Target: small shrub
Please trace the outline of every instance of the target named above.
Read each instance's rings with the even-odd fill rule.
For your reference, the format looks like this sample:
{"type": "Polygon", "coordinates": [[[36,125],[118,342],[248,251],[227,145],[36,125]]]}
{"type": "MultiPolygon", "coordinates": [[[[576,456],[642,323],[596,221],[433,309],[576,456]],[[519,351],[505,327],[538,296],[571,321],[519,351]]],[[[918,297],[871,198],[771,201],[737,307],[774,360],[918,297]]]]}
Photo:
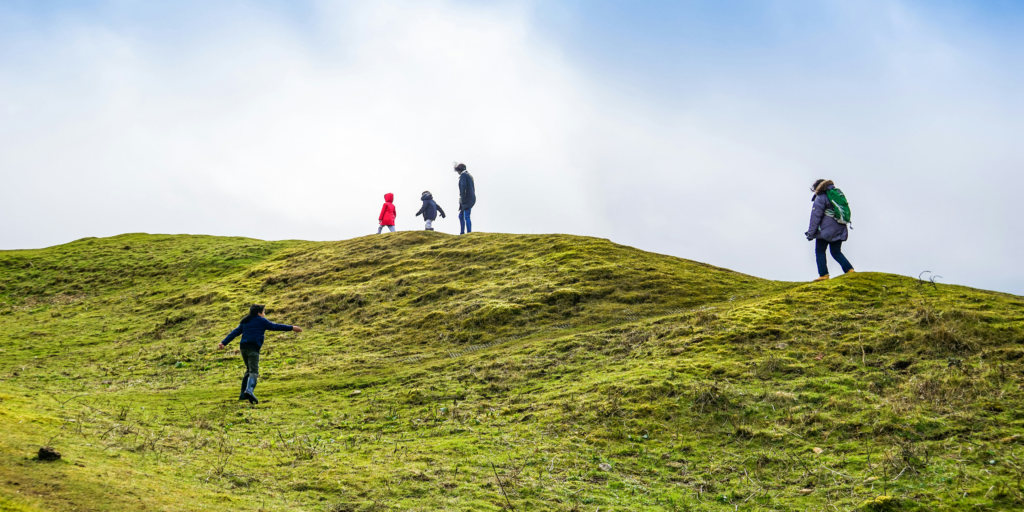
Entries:
{"type": "Polygon", "coordinates": [[[913,313],[913,316],[918,323],[922,325],[931,325],[937,323],[939,320],[939,316],[929,307],[922,306],[915,309],[913,313]]]}
{"type": "Polygon", "coordinates": [[[695,385],[693,392],[693,404],[702,414],[705,409],[718,408],[728,405],[729,401],[724,390],[720,388],[717,382],[702,382],[695,385]]]}
{"type": "Polygon", "coordinates": [[[865,511],[876,512],[889,512],[898,510],[900,502],[891,496],[883,495],[875,498],[864,501],[861,506],[865,511]]]}
{"type": "Polygon", "coordinates": [[[719,316],[717,314],[707,311],[698,311],[694,316],[694,324],[701,326],[706,326],[711,324],[718,320],[719,316]]]}
{"type": "Polygon", "coordinates": [[[749,439],[754,436],[754,432],[750,428],[743,426],[737,426],[734,431],[734,436],[739,439],[749,439]]]}
{"type": "Polygon", "coordinates": [[[780,371],[785,367],[778,356],[771,354],[756,365],[754,375],[761,379],[769,379],[773,373],[780,371]]]}
{"type": "Polygon", "coordinates": [[[926,346],[939,353],[952,353],[959,354],[975,350],[975,345],[959,333],[945,324],[940,324],[925,333],[923,340],[926,346]]]}

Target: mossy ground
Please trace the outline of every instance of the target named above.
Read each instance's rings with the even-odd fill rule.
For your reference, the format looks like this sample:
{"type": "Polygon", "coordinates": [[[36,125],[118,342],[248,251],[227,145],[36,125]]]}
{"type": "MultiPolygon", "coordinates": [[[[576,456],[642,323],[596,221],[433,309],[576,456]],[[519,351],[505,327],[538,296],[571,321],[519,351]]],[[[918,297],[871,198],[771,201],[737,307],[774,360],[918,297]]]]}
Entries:
{"type": "Polygon", "coordinates": [[[1004,510],[1024,508],[1024,413],[1022,405],[1024,298],[867,272],[820,283],[779,283],[584,237],[407,232],[332,243],[272,242],[233,238],[133,235],[84,240],[43,250],[0,252],[0,508],[6,510],[532,510],[1004,510]],[[258,406],[236,402],[242,367],[238,354],[214,349],[252,302],[267,303],[271,320],[304,326],[306,333],[269,334],[263,353],[258,406]],[[55,446],[65,457],[51,464],[32,459],[40,445],[55,446]]]}

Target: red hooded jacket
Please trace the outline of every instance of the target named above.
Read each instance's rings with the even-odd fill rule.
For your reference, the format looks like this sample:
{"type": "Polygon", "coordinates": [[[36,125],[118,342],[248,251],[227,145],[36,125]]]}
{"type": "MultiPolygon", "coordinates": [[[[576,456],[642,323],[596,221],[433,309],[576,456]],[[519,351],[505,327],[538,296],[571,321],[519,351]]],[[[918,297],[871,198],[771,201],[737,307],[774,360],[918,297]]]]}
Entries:
{"type": "Polygon", "coordinates": [[[393,226],[396,218],[396,209],[392,202],[394,197],[392,193],[386,193],[384,197],[386,202],[383,206],[379,217],[380,225],[385,226],[393,226]]]}

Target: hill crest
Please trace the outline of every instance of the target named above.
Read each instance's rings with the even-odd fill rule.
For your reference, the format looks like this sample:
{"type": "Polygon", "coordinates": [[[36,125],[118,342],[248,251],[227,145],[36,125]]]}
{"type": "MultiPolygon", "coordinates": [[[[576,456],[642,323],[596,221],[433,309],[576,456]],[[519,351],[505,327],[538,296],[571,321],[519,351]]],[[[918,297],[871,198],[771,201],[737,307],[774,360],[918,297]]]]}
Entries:
{"type": "Polygon", "coordinates": [[[24,507],[60,509],[71,504],[93,510],[193,510],[186,503],[230,509],[372,510],[449,508],[471,510],[507,508],[661,510],[712,507],[767,509],[817,507],[915,508],[1014,507],[1023,503],[1015,485],[1020,389],[1024,300],[1018,297],[876,273],[854,274],[822,283],[780,283],[585,236],[400,233],[337,242],[263,241],[241,238],[134,234],[83,240],[45,249],[0,252],[0,379],[4,384],[0,413],[11,426],[0,438],[3,492],[24,507]],[[252,302],[267,303],[271,319],[306,327],[306,334],[270,337],[264,350],[262,404],[253,408],[233,401],[241,369],[237,356],[213,350],[252,302]],[[26,446],[46,444],[60,448],[69,463],[25,465],[26,446]],[[14,482],[38,497],[35,501],[16,496],[14,482]],[[62,486],[46,484],[59,473],[62,486]]]}

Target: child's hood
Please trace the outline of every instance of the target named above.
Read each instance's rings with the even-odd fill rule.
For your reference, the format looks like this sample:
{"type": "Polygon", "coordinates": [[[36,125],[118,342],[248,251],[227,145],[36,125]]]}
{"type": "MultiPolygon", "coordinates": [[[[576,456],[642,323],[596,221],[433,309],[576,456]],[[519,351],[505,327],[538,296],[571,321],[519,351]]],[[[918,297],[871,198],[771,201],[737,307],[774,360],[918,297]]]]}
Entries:
{"type": "Polygon", "coordinates": [[[384,196],[385,201],[388,203],[392,203],[393,201],[394,196],[393,193],[386,193],[384,196]]]}
{"type": "Polygon", "coordinates": [[[433,199],[432,194],[428,192],[424,192],[421,197],[421,201],[428,201],[433,199]]]}

